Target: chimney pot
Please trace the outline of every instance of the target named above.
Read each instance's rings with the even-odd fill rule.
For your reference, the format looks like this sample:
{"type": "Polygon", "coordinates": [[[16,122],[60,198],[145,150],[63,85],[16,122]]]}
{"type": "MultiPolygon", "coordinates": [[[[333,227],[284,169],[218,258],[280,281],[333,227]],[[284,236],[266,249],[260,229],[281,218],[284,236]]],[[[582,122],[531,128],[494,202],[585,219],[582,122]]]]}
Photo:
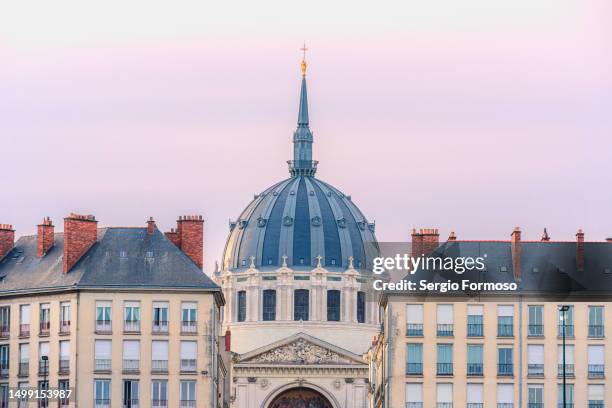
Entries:
{"type": "Polygon", "coordinates": [[[155,231],[156,227],[156,224],[153,218],[151,216],[147,222],[147,231],[148,235],[152,235],[155,231]]]}

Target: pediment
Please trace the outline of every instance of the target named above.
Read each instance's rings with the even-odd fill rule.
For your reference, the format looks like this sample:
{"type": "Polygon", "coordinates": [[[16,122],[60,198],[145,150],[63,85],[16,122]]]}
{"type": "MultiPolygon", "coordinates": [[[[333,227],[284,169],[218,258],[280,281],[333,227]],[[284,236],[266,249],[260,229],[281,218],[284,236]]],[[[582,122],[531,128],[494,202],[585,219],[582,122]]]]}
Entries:
{"type": "Polygon", "coordinates": [[[280,364],[303,365],[363,365],[365,362],[362,357],[353,353],[304,333],[299,333],[285,339],[238,356],[236,364],[280,364]]]}

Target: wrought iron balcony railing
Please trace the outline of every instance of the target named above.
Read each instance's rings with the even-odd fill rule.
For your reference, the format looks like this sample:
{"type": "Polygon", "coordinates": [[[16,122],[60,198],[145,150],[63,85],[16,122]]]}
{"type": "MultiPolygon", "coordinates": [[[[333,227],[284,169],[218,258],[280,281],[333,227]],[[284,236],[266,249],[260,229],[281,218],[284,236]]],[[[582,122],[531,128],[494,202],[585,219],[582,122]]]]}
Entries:
{"type": "Polygon", "coordinates": [[[422,375],[423,373],[423,364],[421,363],[406,363],[406,374],[409,375],[422,375]]]}
{"type": "Polygon", "coordinates": [[[419,337],[423,336],[423,324],[407,324],[406,329],[406,336],[419,337]]]}
{"type": "Polygon", "coordinates": [[[440,337],[452,337],[453,335],[453,324],[438,324],[437,327],[437,336],[440,337]]]}
{"type": "Polygon", "coordinates": [[[528,327],[528,336],[533,337],[542,337],[544,334],[544,326],[541,324],[529,324],[528,327]]]}

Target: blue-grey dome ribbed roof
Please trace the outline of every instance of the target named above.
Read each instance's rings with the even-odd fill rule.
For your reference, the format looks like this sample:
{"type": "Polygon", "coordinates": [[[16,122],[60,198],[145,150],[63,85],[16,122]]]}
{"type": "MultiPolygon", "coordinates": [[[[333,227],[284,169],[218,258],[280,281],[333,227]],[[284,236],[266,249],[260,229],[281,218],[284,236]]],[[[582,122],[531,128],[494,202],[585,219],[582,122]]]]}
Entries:
{"type": "Polygon", "coordinates": [[[309,270],[318,264],[317,256],[322,256],[321,264],[328,269],[346,269],[349,265],[349,257],[353,257],[353,261],[355,269],[369,269],[372,259],[377,253],[377,245],[374,233],[374,225],[367,220],[350,198],[328,184],[311,176],[302,175],[287,179],[272,186],[256,197],[241,214],[238,220],[230,225],[231,231],[227,241],[224,253],[224,265],[229,269],[239,269],[249,267],[253,256],[256,267],[263,268],[270,267],[274,270],[283,264],[283,255],[287,256],[287,265],[295,269],[302,267],[309,270]]]}

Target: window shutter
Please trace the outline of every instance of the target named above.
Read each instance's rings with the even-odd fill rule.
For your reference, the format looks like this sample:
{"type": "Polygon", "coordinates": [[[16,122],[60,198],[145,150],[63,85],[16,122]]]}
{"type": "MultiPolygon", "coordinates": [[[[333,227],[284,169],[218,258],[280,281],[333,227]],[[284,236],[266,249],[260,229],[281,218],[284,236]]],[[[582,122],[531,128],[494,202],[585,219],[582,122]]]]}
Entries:
{"type": "Polygon", "coordinates": [[[447,383],[443,383],[441,384],[437,384],[437,402],[442,403],[452,403],[453,399],[452,394],[452,384],[447,383]]]}
{"type": "MultiPolygon", "coordinates": [[[[574,364],[574,346],[572,345],[566,345],[565,356],[566,364],[574,364]]],[[[558,364],[562,364],[563,362],[563,346],[559,344],[558,349],[558,364]]]]}
{"type": "Polygon", "coordinates": [[[183,341],[181,342],[181,346],[180,355],[181,359],[196,359],[197,349],[197,343],[192,341],[183,341]]]}
{"type": "Polygon", "coordinates": [[[604,385],[602,384],[592,384],[588,386],[588,399],[591,400],[598,400],[603,401],[604,399],[604,385]]]}
{"type": "Polygon", "coordinates": [[[542,345],[528,345],[528,364],[544,364],[544,346],[542,345]]]}
{"type": "Polygon", "coordinates": [[[39,357],[42,356],[49,356],[49,343],[47,342],[43,342],[39,344],[39,357]]]}
{"type": "Polygon", "coordinates": [[[453,324],[453,305],[438,305],[437,310],[437,324],[453,324]]]}
{"type": "Polygon", "coordinates": [[[70,354],[70,345],[69,341],[60,341],[60,357],[63,358],[68,358],[70,354]]]}
{"type": "Polygon", "coordinates": [[[409,383],[407,384],[406,385],[406,401],[409,402],[421,402],[423,401],[422,390],[422,384],[420,383],[409,383]]]}
{"type": "Polygon", "coordinates": [[[501,305],[499,306],[498,307],[498,316],[503,317],[513,317],[514,307],[511,305],[501,305]]]}
{"type": "Polygon", "coordinates": [[[513,384],[498,384],[497,389],[497,402],[501,404],[512,404],[514,401],[514,388],[513,384]]]}
{"type": "Polygon", "coordinates": [[[469,383],[471,384],[467,384],[467,400],[468,404],[472,403],[479,404],[483,403],[483,385],[481,384],[475,384],[469,383]]]}
{"type": "Polygon", "coordinates": [[[423,305],[419,305],[413,304],[415,305],[407,305],[407,323],[410,324],[423,324],[423,305]]]}
{"type": "Polygon", "coordinates": [[[588,346],[588,364],[601,365],[605,364],[604,363],[604,346],[602,345],[590,345],[592,346],[588,346]]]}
{"type": "Polygon", "coordinates": [[[484,310],[483,305],[468,305],[467,310],[467,314],[470,315],[482,316],[484,312],[484,310]]]}
{"type": "Polygon", "coordinates": [[[110,359],[111,357],[111,341],[109,340],[99,340],[95,341],[95,358],[98,359],[110,359]]]}
{"type": "Polygon", "coordinates": [[[30,323],[30,319],[31,311],[30,305],[22,305],[21,308],[20,323],[23,324],[28,324],[30,323]]]}
{"type": "Polygon", "coordinates": [[[123,346],[123,358],[127,360],[139,360],[140,358],[140,353],[139,342],[137,341],[124,341],[123,346]]]}
{"type": "Polygon", "coordinates": [[[153,341],[152,344],[152,359],[155,360],[168,360],[168,342],[166,341],[153,341]]]}
{"type": "Polygon", "coordinates": [[[21,360],[25,360],[29,359],[29,344],[21,344],[20,347],[20,358],[21,360]]]}

